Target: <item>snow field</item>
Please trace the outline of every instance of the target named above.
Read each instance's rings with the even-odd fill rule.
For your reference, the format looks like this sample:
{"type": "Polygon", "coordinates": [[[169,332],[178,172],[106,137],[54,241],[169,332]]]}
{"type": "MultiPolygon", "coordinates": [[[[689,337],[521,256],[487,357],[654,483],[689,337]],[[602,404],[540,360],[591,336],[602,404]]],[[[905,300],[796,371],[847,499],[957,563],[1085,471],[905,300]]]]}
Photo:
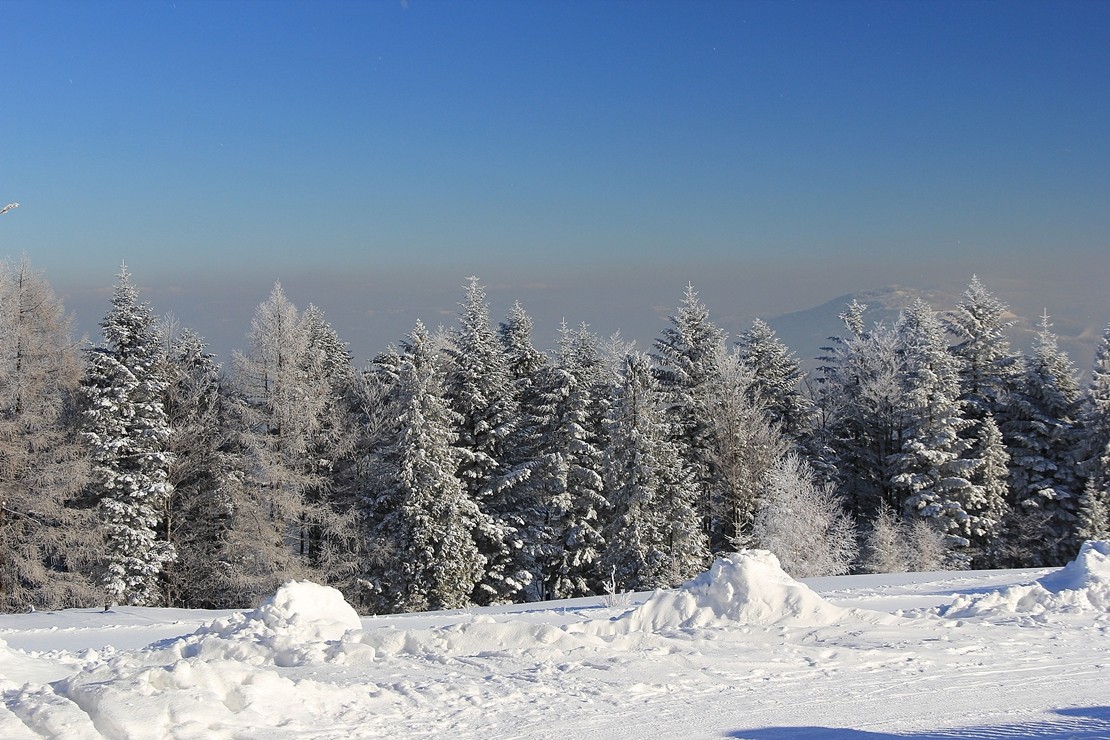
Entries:
{"type": "MultiPolygon", "coordinates": [[[[819,579],[835,596],[829,599],[785,574],[768,552],[748,551],[717,560],[710,570],[674,591],[659,591],[628,607],[606,608],[585,603],[533,605],[451,614],[360,618],[334,589],[307,583],[289,583],[255,611],[221,615],[194,630],[135,649],[86,648],[79,627],[44,631],[58,640],[51,651],[14,648],[43,641],[32,625],[92,623],[94,616],[83,612],[0,617],[0,737],[127,738],[450,737],[799,737],[860,737],[900,737],[928,731],[930,737],[1110,736],[1110,616],[1107,605],[1109,543],[1090,543],[1073,564],[1027,584],[1028,572],[917,574],[819,579]],[[1011,621],[989,618],[1010,613],[1035,593],[1040,621],[1011,621]],[[904,612],[903,606],[927,597],[952,603],[904,612]],[[859,603],[885,607],[880,612],[853,607],[859,603]]],[[[134,609],[100,618],[148,622],[151,635],[168,627],[157,616],[184,617],[179,610],[134,609]]]]}

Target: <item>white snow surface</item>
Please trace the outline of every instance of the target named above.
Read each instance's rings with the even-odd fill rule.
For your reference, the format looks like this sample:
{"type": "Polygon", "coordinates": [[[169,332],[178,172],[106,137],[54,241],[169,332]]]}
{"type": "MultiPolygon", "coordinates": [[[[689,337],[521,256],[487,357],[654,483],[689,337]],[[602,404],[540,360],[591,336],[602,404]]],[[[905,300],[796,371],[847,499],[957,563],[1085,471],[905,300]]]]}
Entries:
{"type": "Polygon", "coordinates": [[[1012,615],[1023,616],[1036,620],[1046,620],[1053,616],[1090,613],[1104,614],[1110,611],[1110,541],[1093,541],[1084,543],[1076,559],[1060,569],[1046,575],[1027,585],[1016,585],[1002,590],[979,595],[960,596],[942,612],[949,618],[1006,618],[1012,615]]]}
{"type": "Polygon", "coordinates": [[[258,609],[247,612],[120,608],[0,616],[0,738],[334,738],[363,737],[564,738],[721,737],[781,740],[788,738],[1110,738],[1110,602],[1106,598],[1110,543],[1091,543],[1064,569],[851,576],[794,581],[769,552],[747,551],[718,560],[708,572],[672,591],[633,595],[623,607],[599,598],[433,613],[359,618],[335,590],[309,583],[289,583],[258,609]]]}
{"type": "Polygon", "coordinates": [[[798,625],[826,625],[849,619],[852,615],[846,610],[831,604],[784,572],[775,554],[762,550],[748,550],[716,560],[709,570],[675,590],[657,592],[641,605],[624,616],[619,622],[632,630],[655,632],[677,629],[706,628],[722,628],[736,624],[769,625],[783,624],[798,625]]]}

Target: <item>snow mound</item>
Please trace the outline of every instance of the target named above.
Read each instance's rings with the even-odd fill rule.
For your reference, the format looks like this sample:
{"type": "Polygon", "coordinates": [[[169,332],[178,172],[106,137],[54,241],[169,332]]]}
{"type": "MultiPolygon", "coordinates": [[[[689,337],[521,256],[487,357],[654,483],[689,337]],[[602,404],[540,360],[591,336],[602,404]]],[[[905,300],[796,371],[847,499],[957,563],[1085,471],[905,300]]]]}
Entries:
{"type": "Polygon", "coordinates": [[[759,550],[746,550],[717,559],[709,570],[673,591],[659,591],[620,619],[631,630],[655,632],[670,629],[721,627],[736,623],[760,625],[823,625],[838,622],[849,614],[849,610],[829,604],[808,587],[795,580],[783,571],[776,556],[771,552],[759,550]]]}
{"type": "Polygon", "coordinates": [[[212,625],[199,630],[198,634],[214,633],[227,639],[241,632],[271,632],[299,642],[316,642],[338,640],[349,630],[362,628],[360,617],[338,590],[313,583],[292,581],[284,585],[256,610],[216,620],[212,625]]]}
{"type": "Polygon", "coordinates": [[[974,596],[958,596],[951,605],[942,611],[943,616],[953,618],[1003,616],[1022,614],[1038,617],[1053,613],[1073,613],[1110,612],[1110,541],[1089,541],[1084,543],[1077,557],[1061,569],[1044,576],[1031,584],[1012,586],[1002,590],[974,596]]]}
{"type": "Polygon", "coordinates": [[[350,629],[362,629],[359,615],[345,600],[341,592],[336,589],[309,582],[292,581],[284,585],[253,614],[254,618],[259,619],[271,629],[288,633],[306,640],[338,640],[350,629]]]}

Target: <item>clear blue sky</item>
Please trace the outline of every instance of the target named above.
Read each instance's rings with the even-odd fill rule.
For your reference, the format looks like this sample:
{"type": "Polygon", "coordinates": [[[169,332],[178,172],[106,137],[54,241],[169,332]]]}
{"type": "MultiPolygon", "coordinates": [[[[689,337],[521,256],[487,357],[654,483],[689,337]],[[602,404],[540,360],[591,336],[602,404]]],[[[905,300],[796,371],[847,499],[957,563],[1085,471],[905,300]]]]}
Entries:
{"type": "Polygon", "coordinates": [[[363,359],[399,337],[416,320],[449,321],[467,274],[489,281],[496,310],[520,296],[548,331],[561,316],[648,338],[691,280],[718,314],[769,313],[813,306],[848,290],[985,275],[1039,278],[1064,263],[1094,286],[1110,278],[1110,2],[661,2],[399,1],[377,2],[56,2],[5,0],[0,6],[0,204],[19,200],[21,208],[0,218],[0,254],[26,253],[84,314],[88,290],[107,292],[124,258],[157,311],[172,310],[219,346],[247,333],[250,311],[279,277],[297,302],[321,305],[363,359]]]}

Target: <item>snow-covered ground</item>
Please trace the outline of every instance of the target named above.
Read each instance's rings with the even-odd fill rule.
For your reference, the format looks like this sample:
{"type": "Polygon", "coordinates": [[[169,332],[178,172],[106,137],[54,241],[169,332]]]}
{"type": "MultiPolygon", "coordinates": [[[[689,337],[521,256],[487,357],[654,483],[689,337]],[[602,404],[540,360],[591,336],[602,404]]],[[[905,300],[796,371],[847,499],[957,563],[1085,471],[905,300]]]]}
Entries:
{"type": "Polygon", "coordinates": [[[927,573],[811,579],[802,584],[787,577],[770,554],[752,551],[717,561],[712,570],[677,591],[635,595],[622,604],[593,599],[428,614],[359,618],[335,591],[310,584],[290,584],[259,610],[244,613],[127,608],[0,616],[0,737],[124,738],[443,737],[523,738],[722,737],[776,740],[783,738],[1110,738],[1110,543],[1089,543],[1076,561],[1062,570],[927,573]]]}

